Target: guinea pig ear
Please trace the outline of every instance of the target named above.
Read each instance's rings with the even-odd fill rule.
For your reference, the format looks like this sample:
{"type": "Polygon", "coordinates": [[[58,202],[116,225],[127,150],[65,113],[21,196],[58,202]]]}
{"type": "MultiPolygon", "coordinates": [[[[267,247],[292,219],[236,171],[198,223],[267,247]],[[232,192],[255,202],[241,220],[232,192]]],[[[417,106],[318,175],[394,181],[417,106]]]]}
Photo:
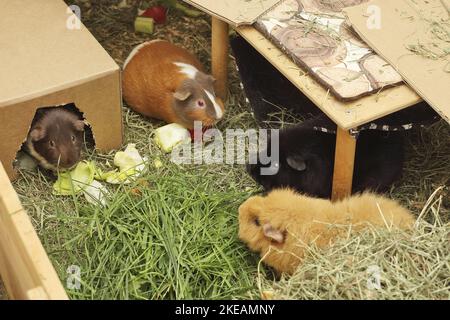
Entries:
{"type": "Polygon", "coordinates": [[[285,239],[284,233],[281,231],[272,227],[270,224],[271,223],[267,223],[263,225],[263,231],[265,236],[276,242],[280,244],[284,243],[285,239]]]}
{"type": "Polygon", "coordinates": [[[173,94],[174,98],[180,101],[186,101],[191,95],[192,97],[192,92],[186,89],[182,89],[178,90],[173,94]]]}
{"type": "Polygon", "coordinates": [[[84,131],[85,125],[84,121],[80,120],[77,120],[74,124],[75,129],[78,131],[84,131]]]}
{"type": "Polygon", "coordinates": [[[289,166],[293,169],[298,171],[302,171],[306,170],[306,163],[302,156],[293,155],[295,156],[291,156],[287,157],[287,162],[289,166]]]}
{"type": "Polygon", "coordinates": [[[39,127],[32,128],[34,129],[30,132],[30,136],[31,140],[35,142],[38,141],[42,140],[45,136],[45,129],[42,129],[44,128],[37,126],[39,127]]]}

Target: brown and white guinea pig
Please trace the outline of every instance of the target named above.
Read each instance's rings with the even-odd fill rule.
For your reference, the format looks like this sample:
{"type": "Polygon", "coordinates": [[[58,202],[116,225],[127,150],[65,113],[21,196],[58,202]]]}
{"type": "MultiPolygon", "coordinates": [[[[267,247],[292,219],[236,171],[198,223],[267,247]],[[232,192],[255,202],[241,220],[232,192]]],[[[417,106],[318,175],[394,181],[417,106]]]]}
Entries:
{"type": "Polygon", "coordinates": [[[208,127],[214,124],[223,117],[224,111],[223,101],[215,95],[214,86],[214,78],[206,74],[202,65],[195,56],[184,49],[162,40],[154,40],[140,45],[135,48],[124,63],[123,72],[123,94],[126,102],[135,111],[146,116],[163,120],[169,123],[177,123],[189,129],[194,128],[194,121],[201,121],[204,127],[208,127]]]}
{"type": "Polygon", "coordinates": [[[377,227],[384,227],[391,226],[402,229],[411,228],[415,220],[410,212],[395,201],[372,193],[365,193],[353,196],[334,203],[328,200],[304,196],[290,189],[277,189],[269,193],[266,197],[258,196],[251,197],[242,204],[239,209],[239,237],[252,251],[259,252],[264,262],[279,272],[293,273],[300,264],[309,245],[314,244],[319,248],[325,248],[339,237],[347,234],[349,227],[342,227],[351,225],[351,230],[356,232],[370,225],[377,227]],[[333,223],[341,227],[332,227],[333,223]]]}
{"type": "Polygon", "coordinates": [[[61,169],[70,169],[80,161],[82,147],[85,123],[79,116],[74,113],[62,108],[55,107],[53,108],[46,108],[38,110],[29,132],[25,145],[25,151],[27,152],[38,161],[39,165],[46,169],[54,171],[61,169]]]}

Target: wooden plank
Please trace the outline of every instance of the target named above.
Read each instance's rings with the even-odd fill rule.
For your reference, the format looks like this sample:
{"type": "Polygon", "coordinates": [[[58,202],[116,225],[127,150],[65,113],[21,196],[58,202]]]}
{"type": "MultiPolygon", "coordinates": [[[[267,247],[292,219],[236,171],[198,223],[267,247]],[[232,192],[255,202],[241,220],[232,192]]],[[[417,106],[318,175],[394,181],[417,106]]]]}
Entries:
{"type": "Polygon", "coordinates": [[[48,300],[49,298],[45,291],[42,287],[37,287],[30,290],[29,289],[27,293],[26,292],[27,300],[48,300]]]}
{"type": "Polygon", "coordinates": [[[0,275],[5,285],[10,299],[68,299],[67,295],[39,239],[27,214],[23,208],[16,193],[11,184],[2,164],[0,162],[0,275]]]}
{"type": "Polygon", "coordinates": [[[260,16],[268,10],[278,4],[281,0],[220,0],[182,0],[215,18],[219,19],[235,27],[241,25],[252,25],[257,19],[260,16]]]}
{"type": "Polygon", "coordinates": [[[411,89],[405,85],[383,90],[379,93],[370,95],[354,101],[348,102],[342,102],[336,99],[323,87],[316,81],[301,69],[280,50],[258,31],[252,27],[245,26],[237,28],[236,31],[250,43],[254,47],[288,79],[298,88],[316,105],[342,129],[350,129],[366,123],[420,102],[421,98],[411,89]]]}
{"type": "Polygon", "coordinates": [[[219,18],[212,17],[212,52],[211,50],[212,58],[212,74],[216,79],[216,88],[215,88],[217,95],[225,101],[226,101],[228,89],[228,70],[229,38],[229,28],[228,24],[218,19],[219,18]]]}
{"type": "Polygon", "coordinates": [[[349,131],[341,128],[337,128],[334,170],[333,178],[332,197],[333,201],[339,200],[348,196],[351,195],[355,156],[356,146],[356,138],[350,135],[349,131]]]}

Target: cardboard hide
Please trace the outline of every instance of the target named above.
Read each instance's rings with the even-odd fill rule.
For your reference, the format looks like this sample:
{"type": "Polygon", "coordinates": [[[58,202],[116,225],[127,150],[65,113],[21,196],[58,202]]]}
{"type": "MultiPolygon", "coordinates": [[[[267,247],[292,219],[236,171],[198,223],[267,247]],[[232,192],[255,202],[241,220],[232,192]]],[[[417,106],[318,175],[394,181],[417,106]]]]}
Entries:
{"type": "Polygon", "coordinates": [[[258,19],[255,26],[260,31],[289,56],[292,60],[326,88],[337,98],[344,101],[353,100],[388,87],[402,82],[401,76],[385,61],[377,55],[356,35],[346,25],[342,9],[368,0],[284,0],[258,19]]]}
{"type": "Polygon", "coordinates": [[[377,0],[344,10],[350,23],[356,31],[375,51],[392,65],[402,76],[406,82],[448,122],[450,118],[450,14],[450,0],[377,0]]]}
{"type": "Polygon", "coordinates": [[[259,16],[260,16],[280,1],[281,0],[245,0],[247,1],[238,0],[184,0],[185,2],[226,22],[234,27],[253,24],[259,16]]]}
{"type": "Polygon", "coordinates": [[[26,138],[32,121],[38,108],[64,105],[72,103],[80,110],[91,127],[97,149],[104,151],[120,147],[122,143],[122,131],[120,77],[120,68],[66,5],[63,1],[33,0],[0,0],[0,156],[0,160],[3,164],[9,177],[13,180],[17,174],[13,169],[13,162],[19,149],[26,138]]]}

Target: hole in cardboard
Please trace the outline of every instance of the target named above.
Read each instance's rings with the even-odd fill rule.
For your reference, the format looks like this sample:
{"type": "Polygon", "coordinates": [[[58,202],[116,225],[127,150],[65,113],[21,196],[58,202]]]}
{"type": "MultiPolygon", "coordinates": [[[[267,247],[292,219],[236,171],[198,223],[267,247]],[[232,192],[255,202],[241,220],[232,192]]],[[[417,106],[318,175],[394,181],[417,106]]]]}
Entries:
{"type": "Polygon", "coordinates": [[[70,103],[64,105],[38,108],[32,121],[30,124],[27,136],[24,137],[22,145],[18,147],[18,151],[15,159],[13,163],[14,170],[35,170],[39,166],[39,162],[31,153],[26,146],[28,136],[34,124],[45,115],[46,111],[56,108],[62,108],[74,114],[85,123],[84,130],[82,137],[82,147],[80,160],[84,159],[88,155],[95,149],[95,141],[91,126],[86,118],[85,118],[83,113],[78,109],[74,103],[70,103]]]}

